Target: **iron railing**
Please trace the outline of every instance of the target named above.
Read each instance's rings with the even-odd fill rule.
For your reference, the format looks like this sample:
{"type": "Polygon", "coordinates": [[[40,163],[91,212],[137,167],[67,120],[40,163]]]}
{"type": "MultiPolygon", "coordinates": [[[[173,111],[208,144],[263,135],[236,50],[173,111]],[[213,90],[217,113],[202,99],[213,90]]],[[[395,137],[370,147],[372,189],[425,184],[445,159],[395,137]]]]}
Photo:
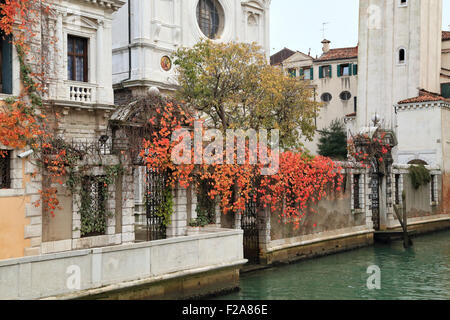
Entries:
{"type": "Polygon", "coordinates": [[[168,177],[167,173],[160,173],[151,169],[147,169],[146,180],[146,208],[147,230],[147,241],[152,241],[166,238],[166,227],[164,224],[164,218],[161,216],[160,211],[161,206],[167,201],[165,191],[167,187],[167,181],[168,177]]]}

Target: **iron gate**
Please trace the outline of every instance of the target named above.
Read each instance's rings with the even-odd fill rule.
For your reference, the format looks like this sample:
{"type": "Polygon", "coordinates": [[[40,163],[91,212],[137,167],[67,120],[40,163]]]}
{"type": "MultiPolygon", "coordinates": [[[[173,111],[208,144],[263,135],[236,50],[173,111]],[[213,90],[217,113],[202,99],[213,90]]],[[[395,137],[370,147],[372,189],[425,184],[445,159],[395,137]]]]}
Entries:
{"type": "Polygon", "coordinates": [[[241,227],[244,232],[243,242],[244,250],[244,258],[249,260],[249,262],[254,263],[259,263],[259,234],[257,217],[258,207],[257,201],[255,201],[253,195],[250,201],[246,205],[245,210],[241,218],[241,227]]]}
{"type": "Polygon", "coordinates": [[[370,189],[371,193],[370,193],[369,197],[371,201],[372,219],[375,231],[380,229],[380,196],[379,192],[380,188],[380,179],[379,174],[375,172],[376,173],[372,173],[372,175],[370,185],[370,189]]]}
{"type": "Polygon", "coordinates": [[[166,173],[160,173],[151,169],[147,169],[146,176],[146,208],[147,230],[147,241],[152,241],[166,238],[166,228],[164,224],[164,218],[158,215],[158,212],[162,204],[165,203],[166,199],[165,193],[167,180],[168,178],[166,173]]]}

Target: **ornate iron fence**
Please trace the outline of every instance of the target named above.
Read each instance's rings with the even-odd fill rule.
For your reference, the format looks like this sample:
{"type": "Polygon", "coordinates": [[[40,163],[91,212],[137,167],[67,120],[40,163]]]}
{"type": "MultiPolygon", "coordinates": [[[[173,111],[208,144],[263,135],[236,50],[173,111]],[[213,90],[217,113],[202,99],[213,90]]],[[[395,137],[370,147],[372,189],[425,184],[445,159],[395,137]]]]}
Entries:
{"type": "Polygon", "coordinates": [[[167,201],[165,194],[166,186],[168,177],[167,173],[160,173],[151,169],[147,169],[146,176],[146,208],[147,230],[147,241],[152,241],[166,238],[166,227],[164,224],[164,218],[159,213],[162,204],[167,201]]]}
{"type": "Polygon", "coordinates": [[[250,201],[247,202],[245,210],[241,218],[241,227],[244,232],[243,242],[244,250],[244,257],[252,263],[259,263],[259,242],[258,215],[258,201],[252,196],[250,201]]]}

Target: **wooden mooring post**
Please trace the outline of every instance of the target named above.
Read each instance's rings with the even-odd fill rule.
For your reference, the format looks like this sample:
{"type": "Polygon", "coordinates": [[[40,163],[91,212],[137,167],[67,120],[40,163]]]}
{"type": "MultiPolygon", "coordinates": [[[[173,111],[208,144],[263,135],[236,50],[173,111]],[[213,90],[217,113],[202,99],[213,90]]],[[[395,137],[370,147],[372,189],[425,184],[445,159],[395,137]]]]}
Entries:
{"type": "Polygon", "coordinates": [[[403,243],[405,248],[408,248],[413,245],[412,241],[409,236],[408,233],[407,227],[408,227],[407,221],[406,200],[406,196],[404,192],[402,195],[403,206],[402,207],[402,215],[401,215],[399,206],[398,205],[394,205],[394,211],[402,227],[403,231],[403,243]]]}

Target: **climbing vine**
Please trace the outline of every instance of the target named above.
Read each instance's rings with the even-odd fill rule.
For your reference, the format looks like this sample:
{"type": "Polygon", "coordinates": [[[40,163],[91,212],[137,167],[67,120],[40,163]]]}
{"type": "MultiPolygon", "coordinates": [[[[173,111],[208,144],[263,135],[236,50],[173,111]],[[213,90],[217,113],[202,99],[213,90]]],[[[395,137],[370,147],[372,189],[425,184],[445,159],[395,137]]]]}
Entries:
{"type": "Polygon", "coordinates": [[[429,170],[423,165],[411,165],[408,170],[409,171],[409,175],[413,186],[416,190],[420,188],[421,186],[425,186],[431,182],[431,175],[429,170]]]}
{"type": "Polygon", "coordinates": [[[351,137],[348,141],[348,152],[351,158],[364,167],[368,168],[374,166],[378,166],[383,163],[391,157],[392,146],[385,140],[386,135],[385,131],[371,136],[368,134],[359,134],[351,137]]]}
{"type": "Polygon", "coordinates": [[[173,207],[174,203],[172,189],[168,186],[164,187],[163,196],[164,201],[160,202],[158,209],[157,207],[156,215],[162,218],[162,222],[165,227],[169,226],[171,223],[171,218],[173,214],[173,207]]]}
{"type": "MultiPolygon", "coordinates": [[[[161,102],[155,101],[152,105],[147,102],[141,102],[142,105],[151,105],[156,112],[145,121],[145,125],[152,128],[147,136],[141,136],[141,144],[142,148],[139,154],[147,168],[160,172],[169,171],[170,173],[167,183],[171,188],[178,187],[186,188],[192,185],[197,186],[203,181],[209,181],[210,188],[207,192],[207,196],[212,200],[219,199],[220,206],[224,214],[232,212],[239,214],[243,212],[247,203],[259,198],[262,205],[280,213],[284,217],[289,217],[297,227],[304,216],[309,203],[316,203],[326,196],[330,185],[334,188],[339,188],[342,181],[341,169],[329,158],[308,156],[300,151],[290,151],[280,154],[280,168],[277,174],[270,176],[260,176],[261,166],[250,164],[250,155],[247,145],[246,152],[247,157],[244,164],[208,164],[204,162],[200,164],[175,164],[172,160],[172,155],[177,153],[177,147],[183,139],[171,139],[174,131],[181,128],[187,128],[190,136],[193,141],[193,126],[194,118],[185,110],[185,106],[168,98],[160,98],[161,102]],[[255,186],[254,181],[260,181],[260,184],[255,186]]],[[[193,148],[188,153],[187,158],[194,159],[194,152],[193,148]]],[[[205,221],[193,221],[192,225],[200,225],[205,221]]],[[[200,220],[205,217],[200,210],[200,220]]],[[[268,154],[272,153],[269,147],[268,154]]]]}

